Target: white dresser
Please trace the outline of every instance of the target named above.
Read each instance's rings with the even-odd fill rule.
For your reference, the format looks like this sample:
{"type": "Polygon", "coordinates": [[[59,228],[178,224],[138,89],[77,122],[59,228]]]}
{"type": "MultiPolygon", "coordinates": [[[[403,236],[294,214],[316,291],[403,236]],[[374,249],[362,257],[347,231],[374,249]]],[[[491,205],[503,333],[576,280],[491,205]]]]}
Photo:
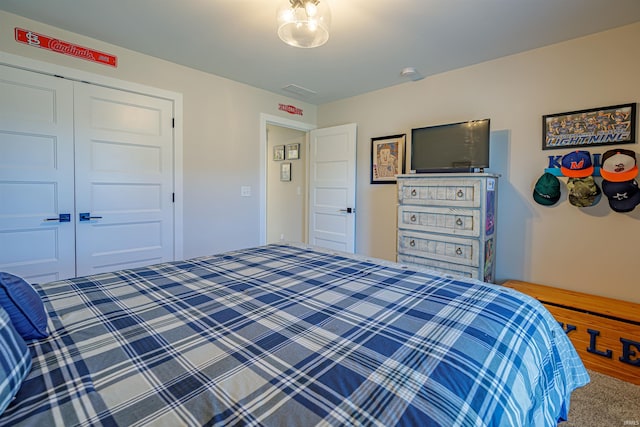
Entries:
{"type": "Polygon", "coordinates": [[[397,261],[406,264],[414,264],[427,267],[440,272],[474,278],[493,283],[495,276],[496,216],[498,175],[482,173],[452,173],[450,174],[421,174],[399,175],[397,179],[398,193],[398,238],[397,261]]]}

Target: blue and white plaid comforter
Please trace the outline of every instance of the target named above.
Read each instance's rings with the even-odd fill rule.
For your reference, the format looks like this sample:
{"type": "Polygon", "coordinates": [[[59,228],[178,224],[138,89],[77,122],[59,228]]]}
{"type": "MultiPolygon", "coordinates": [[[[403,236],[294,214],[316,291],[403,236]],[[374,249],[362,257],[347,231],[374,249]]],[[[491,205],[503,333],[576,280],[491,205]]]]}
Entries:
{"type": "Polygon", "coordinates": [[[0,425],[117,425],[322,426],[331,425],[408,426],[551,426],[567,414],[570,392],[588,381],[587,373],[567,337],[548,312],[537,301],[511,290],[475,281],[460,280],[342,255],[291,246],[276,245],[45,284],[38,287],[50,317],[50,338],[30,343],[34,366],[16,399],[0,418],[0,425]]]}

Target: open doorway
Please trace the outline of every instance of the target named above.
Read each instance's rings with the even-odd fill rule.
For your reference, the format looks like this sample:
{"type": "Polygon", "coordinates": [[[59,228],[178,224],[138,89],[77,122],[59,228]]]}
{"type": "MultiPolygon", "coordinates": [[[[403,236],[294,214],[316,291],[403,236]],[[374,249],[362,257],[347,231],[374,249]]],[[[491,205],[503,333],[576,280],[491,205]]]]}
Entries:
{"type": "Polygon", "coordinates": [[[307,217],[308,143],[308,132],[316,128],[313,124],[300,122],[262,113],[260,119],[260,245],[280,241],[297,241],[306,242],[307,229],[307,217]],[[299,159],[287,160],[286,145],[299,143],[294,139],[302,134],[299,151],[299,159]],[[281,168],[283,163],[291,163],[290,173],[292,181],[280,181],[281,168]],[[273,145],[284,145],[285,151],[284,160],[274,160],[273,145]],[[296,217],[296,223],[289,228],[286,218],[296,217]],[[279,193],[277,189],[286,190],[279,193]],[[270,136],[267,128],[271,128],[270,136]],[[296,209],[296,213],[291,212],[296,209]]]}
{"type": "MultiPolygon", "coordinates": [[[[268,151],[267,136],[267,125],[303,131],[305,136],[300,152],[305,153],[306,159],[298,164],[298,168],[304,167],[305,184],[300,186],[300,195],[298,195],[298,185],[290,186],[295,192],[295,197],[303,198],[303,210],[300,216],[305,223],[302,242],[328,248],[350,252],[355,252],[356,172],[356,141],[357,125],[352,123],[320,129],[314,125],[262,114],[260,118],[260,174],[261,178],[260,193],[260,244],[267,244],[267,224],[268,162],[287,163],[287,152],[278,156],[278,160],[274,160],[273,148],[268,151]]],[[[286,232],[276,231],[272,234],[274,241],[291,241],[286,232]]],[[[291,169],[285,175],[296,167],[291,163],[291,169]]],[[[278,207],[287,210],[287,205],[278,207]]],[[[282,171],[282,165],[276,167],[282,171]]]]}
{"type": "Polygon", "coordinates": [[[306,242],[307,171],[306,167],[307,161],[306,132],[272,124],[267,124],[267,156],[266,169],[267,173],[266,218],[266,244],[285,241],[292,242],[306,242]]]}

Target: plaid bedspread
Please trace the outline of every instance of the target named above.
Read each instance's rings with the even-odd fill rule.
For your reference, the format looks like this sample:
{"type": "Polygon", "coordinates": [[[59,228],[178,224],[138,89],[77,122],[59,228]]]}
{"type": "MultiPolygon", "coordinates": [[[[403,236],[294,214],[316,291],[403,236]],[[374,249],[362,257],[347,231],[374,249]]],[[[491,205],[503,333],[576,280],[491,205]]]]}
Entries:
{"type": "Polygon", "coordinates": [[[34,366],[18,395],[0,419],[0,425],[49,426],[53,425],[272,426],[356,425],[381,426],[555,426],[559,417],[567,416],[570,391],[588,382],[588,375],[562,329],[537,301],[511,290],[470,280],[459,280],[377,262],[288,245],[275,245],[46,284],[37,287],[49,313],[50,338],[30,343],[34,366]]]}

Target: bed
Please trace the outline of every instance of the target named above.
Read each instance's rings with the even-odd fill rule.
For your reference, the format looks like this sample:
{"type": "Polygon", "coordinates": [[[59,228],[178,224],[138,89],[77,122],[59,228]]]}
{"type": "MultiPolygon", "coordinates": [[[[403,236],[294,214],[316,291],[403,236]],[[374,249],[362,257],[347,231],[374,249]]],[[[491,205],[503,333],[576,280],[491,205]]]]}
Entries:
{"type": "Polygon", "coordinates": [[[14,399],[0,417],[0,425],[113,425],[323,426],[332,425],[405,426],[555,426],[558,420],[566,419],[572,390],[589,382],[588,374],[563,330],[539,301],[508,288],[306,246],[285,244],[265,246],[33,286],[47,309],[49,337],[28,341],[33,365],[14,399]]]}

